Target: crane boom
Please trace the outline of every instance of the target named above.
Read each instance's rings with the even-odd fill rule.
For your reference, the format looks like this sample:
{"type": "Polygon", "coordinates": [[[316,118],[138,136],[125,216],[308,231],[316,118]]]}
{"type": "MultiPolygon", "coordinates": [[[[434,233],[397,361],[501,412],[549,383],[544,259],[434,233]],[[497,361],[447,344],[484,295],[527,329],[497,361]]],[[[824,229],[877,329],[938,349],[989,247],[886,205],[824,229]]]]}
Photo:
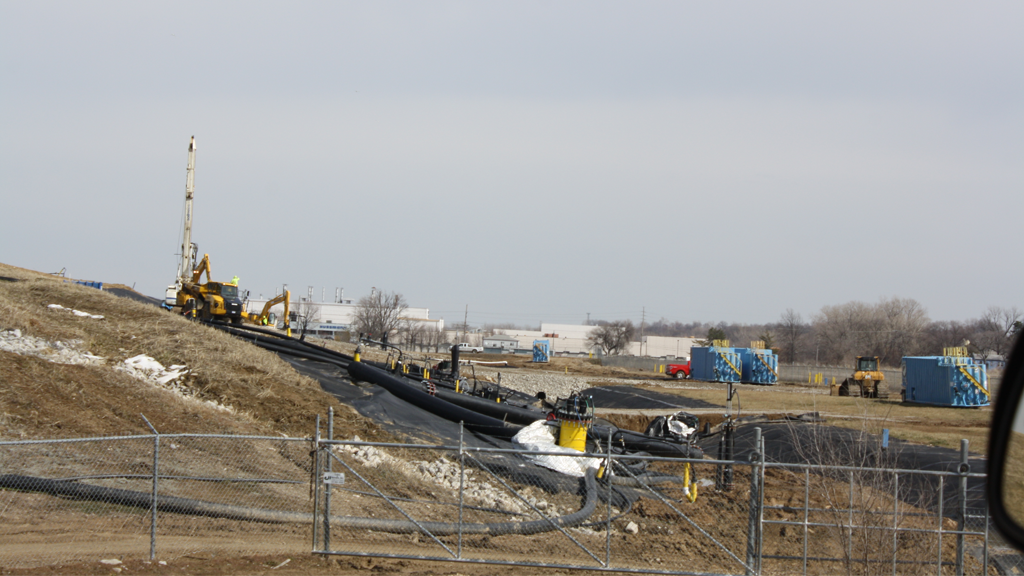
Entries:
{"type": "Polygon", "coordinates": [[[186,183],[186,196],[184,216],[183,238],[181,248],[181,257],[176,284],[179,287],[191,278],[194,265],[195,256],[191,241],[194,187],[194,174],[196,145],[194,135],[189,143],[186,183]]]}

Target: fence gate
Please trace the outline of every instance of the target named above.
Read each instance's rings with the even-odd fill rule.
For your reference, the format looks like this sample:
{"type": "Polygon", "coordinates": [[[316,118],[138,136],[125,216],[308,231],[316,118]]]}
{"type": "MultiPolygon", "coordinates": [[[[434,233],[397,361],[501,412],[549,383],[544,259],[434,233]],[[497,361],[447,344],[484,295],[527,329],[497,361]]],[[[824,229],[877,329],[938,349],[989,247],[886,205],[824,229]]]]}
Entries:
{"type": "Polygon", "coordinates": [[[738,465],[733,480],[738,489],[718,492],[711,488],[718,461],[596,455],[561,456],[548,460],[548,468],[536,463],[555,454],[461,446],[430,446],[318,440],[315,463],[313,553],[615,571],[619,570],[671,574],[753,574],[756,549],[749,529],[759,527],[751,503],[758,501],[758,467],[738,465]]]}

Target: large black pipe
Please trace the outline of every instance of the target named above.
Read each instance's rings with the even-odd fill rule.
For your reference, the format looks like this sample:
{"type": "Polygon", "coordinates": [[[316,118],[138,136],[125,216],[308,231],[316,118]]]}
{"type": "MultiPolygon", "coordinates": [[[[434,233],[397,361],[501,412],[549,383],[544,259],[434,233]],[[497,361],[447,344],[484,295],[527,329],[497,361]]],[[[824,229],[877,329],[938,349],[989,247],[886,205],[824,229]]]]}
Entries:
{"type": "Polygon", "coordinates": [[[451,360],[452,366],[451,370],[452,378],[457,381],[460,377],[460,368],[459,364],[460,360],[460,353],[459,344],[457,343],[451,347],[451,360]]]}
{"type": "MultiPolygon", "coordinates": [[[[527,535],[551,531],[559,527],[572,527],[583,523],[595,512],[597,500],[596,471],[591,467],[584,479],[585,502],[579,511],[565,516],[522,522],[470,523],[462,524],[447,522],[422,522],[418,525],[408,520],[392,520],[358,517],[331,517],[330,524],[334,526],[394,533],[411,533],[427,531],[434,535],[469,534],[488,534],[492,535],[513,534],[527,535]]],[[[6,474],[0,476],[0,487],[44,493],[83,500],[107,502],[125,506],[149,509],[152,504],[152,493],[111,488],[26,476],[6,474]]],[[[296,512],[250,508],[161,495],[156,498],[159,511],[238,520],[277,523],[307,523],[313,520],[312,514],[296,512]]]]}
{"type": "Polygon", "coordinates": [[[381,369],[359,362],[353,362],[348,365],[349,374],[354,380],[368,382],[381,386],[395,396],[407,402],[453,422],[463,422],[468,429],[495,437],[510,439],[521,430],[522,426],[512,424],[451,403],[410,384],[407,379],[396,377],[381,369]]]}
{"type": "Polygon", "coordinates": [[[500,402],[457,392],[443,388],[436,387],[436,396],[448,402],[513,424],[528,425],[538,420],[545,420],[548,414],[539,410],[533,410],[514,406],[504,402],[500,402]]]}

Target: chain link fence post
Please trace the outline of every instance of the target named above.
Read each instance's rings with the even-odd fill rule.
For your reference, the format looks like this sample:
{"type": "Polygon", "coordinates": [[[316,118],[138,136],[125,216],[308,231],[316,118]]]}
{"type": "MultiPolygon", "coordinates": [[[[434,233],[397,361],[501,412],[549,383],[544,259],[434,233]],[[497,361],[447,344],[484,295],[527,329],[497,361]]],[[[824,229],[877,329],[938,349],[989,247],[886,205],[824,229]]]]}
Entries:
{"type": "Polygon", "coordinates": [[[153,433],[154,437],[153,462],[152,494],[151,511],[150,542],[150,561],[155,561],[156,555],[156,535],[158,492],[158,486],[159,442],[159,434],[155,428],[141,412],[140,415],[153,433]]]}
{"type": "Polygon", "coordinates": [[[748,458],[750,465],[750,492],[748,518],[748,534],[746,554],[746,576],[752,576],[756,557],[757,535],[759,531],[758,520],[761,516],[758,512],[759,494],[760,489],[757,462],[760,458],[759,454],[761,435],[761,427],[754,427],[754,448],[748,458]]]}
{"type": "Polygon", "coordinates": [[[465,485],[465,462],[464,439],[464,421],[460,421],[459,426],[459,484],[458,535],[457,558],[462,558],[464,501],[465,485]]]}
{"type": "MultiPolygon", "coordinates": [[[[325,482],[324,487],[324,517],[323,521],[324,541],[324,550],[331,550],[331,536],[330,529],[331,507],[332,486],[325,482]]],[[[333,407],[329,407],[328,411],[327,438],[329,442],[333,440],[334,418],[334,412],[333,407]]],[[[332,472],[332,444],[327,444],[327,454],[324,465],[326,474],[332,472]]]]}
{"type": "Polygon", "coordinates": [[[969,442],[966,438],[961,440],[960,461],[958,472],[958,502],[959,508],[956,544],[956,559],[955,572],[957,576],[963,576],[964,572],[964,545],[965,541],[964,534],[966,527],[967,505],[967,475],[970,471],[970,466],[968,462],[968,452],[969,442]]]}
{"type": "MultiPolygon", "coordinates": [[[[314,510],[318,510],[321,502],[320,497],[321,469],[320,446],[320,415],[317,413],[315,421],[315,432],[312,438],[313,447],[311,454],[313,459],[311,476],[313,505],[314,510]]],[[[313,542],[313,549],[316,550],[319,542],[319,524],[314,517],[312,530],[313,542]]],[[[324,547],[325,552],[328,549],[324,547]]]]}

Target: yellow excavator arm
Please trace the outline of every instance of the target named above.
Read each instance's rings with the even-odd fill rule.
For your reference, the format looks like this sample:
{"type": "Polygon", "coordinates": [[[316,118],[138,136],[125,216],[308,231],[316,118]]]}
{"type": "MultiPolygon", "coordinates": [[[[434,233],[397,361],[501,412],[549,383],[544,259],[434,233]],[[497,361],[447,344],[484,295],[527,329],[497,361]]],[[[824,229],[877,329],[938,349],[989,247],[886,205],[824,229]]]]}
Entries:
{"type": "Polygon", "coordinates": [[[289,325],[290,305],[290,291],[286,290],[284,293],[267,301],[262,310],[259,314],[243,313],[244,317],[251,322],[258,325],[262,325],[264,320],[268,319],[272,307],[280,303],[284,303],[284,313],[283,317],[284,327],[287,331],[290,327],[289,325]]]}
{"type": "Polygon", "coordinates": [[[210,261],[209,255],[205,253],[203,258],[196,266],[193,271],[192,283],[199,283],[203,273],[205,272],[207,276],[207,282],[210,282],[212,279],[210,261]]]}

